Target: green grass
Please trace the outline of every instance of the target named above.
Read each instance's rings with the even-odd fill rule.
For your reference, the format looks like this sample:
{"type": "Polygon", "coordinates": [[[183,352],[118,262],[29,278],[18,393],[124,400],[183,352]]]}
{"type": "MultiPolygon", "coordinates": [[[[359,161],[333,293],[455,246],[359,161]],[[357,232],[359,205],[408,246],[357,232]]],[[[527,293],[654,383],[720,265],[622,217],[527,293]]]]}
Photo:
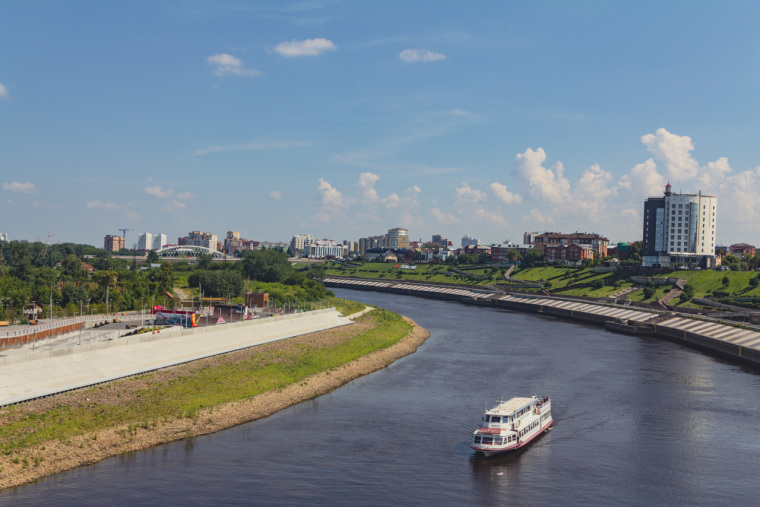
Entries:
{"type": "Polygon", "coordinates": [[[504,279],[500,269],[493,271],[490,267],[476,266],[467,266],[467,272],[476,275],[484,275],[489,277],[485,280],[481,280],[462,274],[452,272],[449,266],[441,264],[416,264],[416,269],[412,270],[394,268],[398,263],[383,263],[367,262],[356,268],[347,267],[333,263],[326,264],[326,275],[331,276],[347,276],[361,278],[395,281],[406,281],[433,282],[466,285],[487,285],[495,283],[503,283],[504,279]]]}
{"type": "MultiPolygon", "coordinates": [[[[109,405],[53,408],[44,413],[18,417],[0,427],[0,451],[6,454],[56,439],[65,442],[72,437],[127,423],[130,431],[157,425],[157,421],[195,417],[200,409],[232,401],[243,400],[268,391],[279,389],[298,382],[311,375],[336,368],[371,352],[391,346],[405,336],[411,328],[398,314],[379,309],[371,313],[377,325],[349,341],[331,347],[317,348],[306,344],[258,355],[242,361],[226,363],[212,367],[206,367],[159,387],[150,387],[137,392],[134,400],[121,405],[109,405]]],[[[2,410],[4,415],[20,414],[19,408],[12,407],[2,410]]]]}

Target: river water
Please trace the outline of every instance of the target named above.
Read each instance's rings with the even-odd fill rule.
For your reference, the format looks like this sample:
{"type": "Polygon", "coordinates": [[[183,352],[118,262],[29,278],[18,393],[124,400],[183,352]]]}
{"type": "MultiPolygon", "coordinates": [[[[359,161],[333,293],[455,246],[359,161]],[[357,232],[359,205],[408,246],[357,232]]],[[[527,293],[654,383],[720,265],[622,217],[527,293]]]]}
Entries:
{"type": "Polygon", "coordinates": [[[430,339],[414,354],[317,399],[286,409],[268,418],[194,440],[168,444],[41,480],[37,483],[0,492],[1,505],[289,505],[672,505],[756,505],[760,492],[760,374],[667,341],[608,333],[603,329],[537,316],[406,296],[339,289],[336,295],[385,307],[411,317],[432,333],[430,339]],[[554,428],[519,452],[486,460],[476,457],[467,445],[484,409],[500,398],[529,395],[552,397],[554,428]]]}

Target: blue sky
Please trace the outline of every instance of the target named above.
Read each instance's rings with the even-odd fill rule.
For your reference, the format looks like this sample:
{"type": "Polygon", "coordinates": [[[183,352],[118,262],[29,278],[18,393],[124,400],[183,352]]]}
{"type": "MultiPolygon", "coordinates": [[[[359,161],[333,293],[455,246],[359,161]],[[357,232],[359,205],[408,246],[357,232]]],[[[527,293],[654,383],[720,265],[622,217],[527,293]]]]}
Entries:
{"type": "Polygon", "coordinates": [[[197,228],[223,237],[227,229],[260,241],[285,241],[302,232],[339,241],[380,234],[393,227],[407,227],[412,239],[446,235],[457,245],[465,233],[488,243],[521,240],[523,231],[594,231],[617,241],[641,239],[643,201],[670,181],[677,191],[718,195],[718,243],[760,242],[760,155],[757,150],[760,127],[760,30],[760,4],[753,2],[581,2],[312,1],[64,2],[15,0],[0,3],[0,230],[14,239],[69,241],[101,245],[103,236],[129,227],[128,245],[142,232],[167,233],[171,242],[197,228]]]}

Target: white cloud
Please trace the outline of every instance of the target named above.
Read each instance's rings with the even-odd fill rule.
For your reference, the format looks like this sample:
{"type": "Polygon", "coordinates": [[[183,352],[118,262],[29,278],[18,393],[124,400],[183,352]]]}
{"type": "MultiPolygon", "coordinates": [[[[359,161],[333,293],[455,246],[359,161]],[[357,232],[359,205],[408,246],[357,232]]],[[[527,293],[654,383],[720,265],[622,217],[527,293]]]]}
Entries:
{"type": "Polygon", "coordinates": [[[637,198],[643,198],[647,196],[659,194],[663,191],[665,184],[665,180],[663,176],[657,172],[656,163],[651,158],[646,161],[633,167],[629,174],[623,176],[618,184],[622,187],[634,192],[637,198]]]}
{"type": "Polygon", "coordinates": [[[467,183],[462,183],[461,186],[456,188],[455,192],[457,197],[456,206],[459,207],[469,207],[481,202],[487,201],[487,193],[471,188],[467,183]]]}
{"type": "Polygon", "coordinates": [[[7,89],[1,82],[0,84],[0,100],[9,98],[9,94],[7,89]]]}
{"type": "Polygon", "coordinates": [[[272,191],[269,195],[270,198],[274,200],[278,200],[282,197],[282,193],[279,191],[272,191]]]}
{"type": "Polygon", "coordinates": [[[346,207],[347,203],[344,199],[342,193],[322,178],[319,178],[320,185],[317,187],[321,194],[321,203],[324,208],[337,211],[346,207]]]}
{"type": "Polygon", "coordinates": [[[36,193],[39,191],[34,184],[30,182],[23,183],[14,181],[10,183],[3,183],[3,190],[19,193],[36,193]]]}
{"type": "Polygon", "coordinates": [[[183,209],[186,207],[185,203],[172,199],[170,202],[170,207],[176,209],[183,209]]]}
{"type": "MultiPolygon", "coordinates": [[[[752,230],[756,230],[756,226],[760,219],[760,166],[726,178],[725,182],[721,186],[721,190],[718,201],[719,208],[718,218],[722,215],[729,216],[731,220],[743,224],[752,225],[752,230]]],[[[741,231],[746,235],[748,231],[741,231]]]]}
{"type": "Polygon", "coordinates": [[[400,52],[399,57],[403,61],[408,63],[417,62],[428,62],[444,60],[446,59],[446,54],[434,52],[424,49],[406,49],[400,52]]]}
{"type": "Polygon", "coordinates": [[[369,172],[365,172],[360,174],[357,185],[361,190],[361,196],[365,204],[377,203],[379,199],[377,192],[374,188],[375,183],[379,180],[379,176],[369,172]]]}
{"type": "Polygon", "coordinates": [[[576,211],[582,212],[593,221],[597,221],[601,218],[600,213],[606,209],[606,201],[615,194],[615,191],[609,187],[613,180],[612,174],[604,170],[597,164],[592,164],[583,174],[577,184],[573,192],[573,203],[576,207],[576,211]]]}
{"type": "Polygon", "coordinates": [[[262,74],[261,71],[254,69],[246,68],[241,60],[229,54],[223,53],[218,53],[207,58],[208,63],[215,66],[214,74],[218,76],[230,75],[241,76],[258,76],[262,74]]]}
{"type": "Polygon", "coordinates": [[[538,209],[533,208],[530,212],[530,215],[523,217],[523,221],[530,221],[534,223],[538,223],[542,225],[548,225],[554,223],[554,219],[547,215],[538,209]]]}
{"type": "Polygon", "coordinates": [[[169,189],[164,190],[162,186],[154,186],[152,187],[146,187],[144,190],[146,194],[153,195],[159,198],[165,198],[169,197],[173,195],[173,190],[169,189]]]}
{"type": "Polygon", "coordinates": [[[708,163],[702,170],[697,180],[702,188],[715,188],[725,180],[728,175],[732,170],[726,157],[720,157],[717,161],[708,163]]]}
{"type": "Polygon", "coordinates": [[[452,224],[458,222],[457,218],[452,214],[444,212],[438,208],[430,208],[429,212],[434,218],[438,220],[439,223],[446,224],[452,224]]]}
{"type": "Polygon", "coordinates": [[[519,204],[522,202],[522,198],[518,194],[511,192],[507,190],[507,186],[499,183],[495,182],[488,187],[496,198],[500,201],[505,204],[519,204]]]}
{"type": "Polygon", "coordinates": [[[393,193],[383,200],[383,202],[388,210],[390,209],[402,207],[407,210],[418,209],[420,205],[419,201],[418,203],[417,196],[421,193],[421,189],[415,185],[406,190],[404,196],[400,197],[397,193],[393,193]]]}
{"type": "Polygon", "coordinates": [[[282,42],[273,49],[279,54],[286,57],[311,56],[316,56],[326,51],[333,51],[338,48],[333,42],[324,38],[316,38],[314,39],[308,39],[299,41],[293,40],[289,42],[282,42]]]}
{"type": "Polygon", "coordinates": [[[523,154],[516,154],[514,175],[528,183],[530,195],[535,199],[553,204],[558,204],[566,201],[570,194],[570,182],[563,176],[564,168],[561,162],[557,162],[551,170],[542,166],[546,159],[546,154],[540,146],[536,151],[528,148],[523,154]]]}
{"type": "Polygon", "coordinates": [[[187,200],[195,198],[195,195],[188,191],[180,194],[176,195],[176,199],[187,200]]]}
{"type": "Polygon", "coordinates": [[[641,137],[641,141],[654,156],[655,160],[664,164],[667,176],[674,182],[686,181],[695,178],[699,173],[699,164],[691,157],[690,153],[694,148],[690,137],[672,134],[663,128],[659,128],[654,134],[647,134],[641,137]]]}
{"type": "Polygon", "coordinates": [[[113,202],[102,202],[98,200],[93,200],[95,201],[90,201],[85,204],[88,209],[94,209],[111,210],[120,209],[124,207],[123,205],[120,205],[113,202]]]}

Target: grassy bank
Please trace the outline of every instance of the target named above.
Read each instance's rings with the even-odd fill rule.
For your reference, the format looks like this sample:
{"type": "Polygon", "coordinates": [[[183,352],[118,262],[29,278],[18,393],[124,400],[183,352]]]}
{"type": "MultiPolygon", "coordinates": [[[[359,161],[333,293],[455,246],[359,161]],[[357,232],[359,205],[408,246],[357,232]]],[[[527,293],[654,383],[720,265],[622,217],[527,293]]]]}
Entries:
{"type": "Polygon", "coordinates": [[[296,400],[308,399],[327,391],[310,380],[319,375],[328,378],[340,369],[345,368],[374,353],[392,347],[409,335],[412,325],[396,314],[377,309],[362,317],[353,325],[260,346],[102,385],[12,407],[0,408],[0,487],[26,482],[21,476],[35,478],[134,449],[217,430],[271,413],[268,409],[257,408],[241,419],[236,414],[224,416],[222,408],[248,403],[270,393],[281,393],[287,389],[301,390],[296,400]],[[79,456],[73,463],[61,455],[69,453],[79,456]],[[146,441],[141,444],[135,440],[144,433],[146,441]]]}

